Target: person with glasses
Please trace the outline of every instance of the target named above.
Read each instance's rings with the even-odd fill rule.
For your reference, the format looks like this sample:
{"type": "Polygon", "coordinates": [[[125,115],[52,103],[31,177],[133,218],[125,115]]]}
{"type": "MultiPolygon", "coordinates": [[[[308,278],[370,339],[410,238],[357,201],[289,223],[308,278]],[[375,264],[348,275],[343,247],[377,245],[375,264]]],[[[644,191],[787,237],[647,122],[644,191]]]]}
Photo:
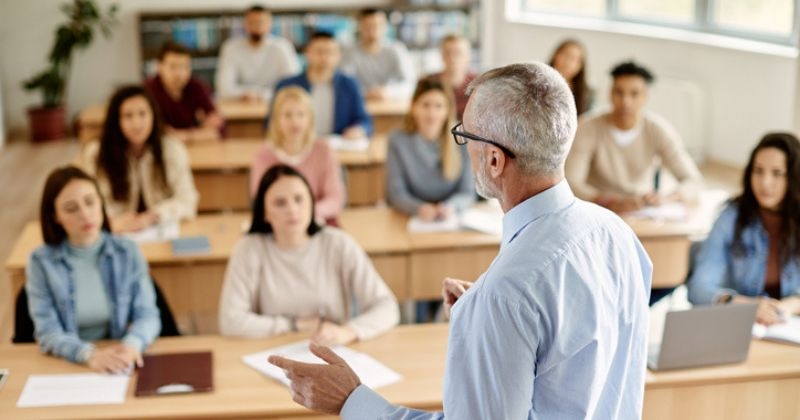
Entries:
{"type": "Polygon", "coordinates": [[[387,156],[387,201],[393,208],[426,221],[445,219],[475,202],[475,190],[466,150],[458,147],[452,140],[448,129],[453,125],[454,101],[449,89],[439,81],[432,79],[423,79],[417,83],[410,110],[405,119],[405,127],[390,134],[387,156]]]}
{"type": "Polygon", "coordinates": [[[463,143],[469,154],[479,194],[498,199],[505,214],[500,250],[488,269],[475,283],[447,278],[444,283],[445,312],[451,315],[443,394],[444,413],[428,413],[393,405],[362,384],[347,364],[327,347],[312,344],[309,349],[327,364],[307,364],[272,355],[268,361],[286,371],[295,401],[317,411],[340,415],[345,419],[505,419],[560,418],[622,419],[641,418],[646,367],[648,316],[647,298],[653,265],[630,227],[612,212],[576,198],[564,177],[564,163],[577,126],[575,101],[564,78],[544,63],[514,64],[486,72],[471,83],[462,127],[453,130],[458,142],[463,143]]]}

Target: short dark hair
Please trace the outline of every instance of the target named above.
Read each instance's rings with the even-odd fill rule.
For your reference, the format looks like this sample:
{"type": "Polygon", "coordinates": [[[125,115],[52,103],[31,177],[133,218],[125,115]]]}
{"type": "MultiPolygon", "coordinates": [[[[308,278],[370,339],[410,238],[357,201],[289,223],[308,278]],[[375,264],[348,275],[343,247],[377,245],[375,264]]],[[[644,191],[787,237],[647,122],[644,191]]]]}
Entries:
{"type": "Polygon", "coordinates": [[[313,41],[318,40],[331,40],[336,41],[334,34],[328,31],[317,30],[317,31],[312,32],[307,41],[304,47],[304,49],[308,47],[313,41]]]}
{"type": "Polygon", "coordinates": [[[102,230],[110,232],[109,220],[105,210],[105,204],[95,179],[82,170],[74,166],[67,166],[60,167],[55,169],[47,177],[43,191],[40,207],[40,222],[42,234],[45,243],[49,245],[56,245],[60,244],[67,238],[67,234],[63,227],[56,220],[55,202],[57,197],[69,182],[73,180],[85,180],[91,182],[94,186],[98,194],[103,214],[102,230]]]}
{"type": "Polygon", "coordinates": [[[359,20],[363,18],[379,14],[381,14],[386,13],[381,10],[376,8],[363,8],[359,13],[358,18],[359,20]]]}
{"type": "Polygon", "coordinates": [[[245,11],[245,15],[248,14],[256,12],[260,13],[264,13],[271,14],[270,10],[263,6],[258,4],[250,7],[245,11]]]}
{"type": "Polygon", "coordinates": [[[157,61],[163,61],[166,55],[170,53],[181,55],[186,55],[191,57],[191,51],[187,47],[180,43],[176,41],[172,40],[168,40],[162,45],[157,57],[157,61]]]}
{"type": "Polygon", "coordinates": [[[301,173],[292,167],[284,164],[278,164],[271,167],[262,177],[252,203],[252,219],[251,226],[248,233],[257,233],[268,234],[273,232],[273,228],[265,219],[265,207],[264,200],[267,192],[276,181],[283,177],[297,177],[302,181],[308,190],[311,202],[311,220],[307,229],[308,235],[313,235],[320,231],[323,227],[316,223],[314,207],[315,203],[314,196],[309,183],[301,173]]]}
{"type": "Polygon", "coordinates": [[[655,79],[654,75],[646,68],[632,61],[627,61],[617,65],[611,70],[610,74],[614,79],[625,76],[638,76],[643,78],[648,85],[653,83],[655,79]]]}

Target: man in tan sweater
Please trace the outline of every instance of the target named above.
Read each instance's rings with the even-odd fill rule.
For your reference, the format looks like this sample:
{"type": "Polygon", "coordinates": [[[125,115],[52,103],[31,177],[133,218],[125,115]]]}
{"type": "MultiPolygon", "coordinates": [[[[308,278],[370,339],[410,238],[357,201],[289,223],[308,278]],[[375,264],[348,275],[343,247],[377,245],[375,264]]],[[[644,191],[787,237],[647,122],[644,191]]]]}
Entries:
{"type": "Polygon", "coordinates": [[[618,212],[631,211],[647,205],[653,205],[676,200],[688,202],[695,201],[702,187],[702,175],[684,148],[678,133],[666,120],[643,110],[648,98],[648,89],[653,80],[652,73],[632,62],[625,62],[612,69],[613,84],[611,92],[612,111],[583,118],[579,123],[575,139],[566,162],[566,176],[576,195],[583,199],[592,201],[618,212]],[[656,187],[655,174],[661,166],[672,173],[679,182],[677,190],[668,194],[660,194],[656,187]]]}

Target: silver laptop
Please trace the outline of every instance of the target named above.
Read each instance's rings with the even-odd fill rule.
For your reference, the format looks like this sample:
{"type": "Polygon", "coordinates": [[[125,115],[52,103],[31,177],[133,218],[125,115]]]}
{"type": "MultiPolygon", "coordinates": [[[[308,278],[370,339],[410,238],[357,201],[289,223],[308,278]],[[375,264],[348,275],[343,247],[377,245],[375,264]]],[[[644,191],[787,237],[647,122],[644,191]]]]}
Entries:
{"type": "Polygon", "coordinates": [[[752,337],[752,329],[755,319],[757,304],[731,304],[698,307],[691,310],[668,312],[665,321],[661,344],[658,348],[652,348],[648,355],[648,367],[652,370],[663,370],[742,362],[747,358],[752,337]]]}

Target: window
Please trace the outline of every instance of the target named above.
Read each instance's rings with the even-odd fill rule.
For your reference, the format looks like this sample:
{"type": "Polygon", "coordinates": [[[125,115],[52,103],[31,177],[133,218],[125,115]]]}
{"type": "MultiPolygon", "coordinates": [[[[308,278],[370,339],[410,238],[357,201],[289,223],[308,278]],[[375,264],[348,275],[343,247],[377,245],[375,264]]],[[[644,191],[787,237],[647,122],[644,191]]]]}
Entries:
{"type": "Polygon", "coordinates": [[[793,30],[795,5],[793,0],[715,0],[713,19],[719,26],[739,31],[763,32],[779,36],[791,35],[793,30]]]}
{"type": "Polygon", "coordinates": [[[609,21],[632,22],[681,28],[696,31],[795,46],[798,35],[798,22],[795,16],[799,0],[516,0],[517,11],[576,16],[590,18],[597,18],[609,21]]]}

